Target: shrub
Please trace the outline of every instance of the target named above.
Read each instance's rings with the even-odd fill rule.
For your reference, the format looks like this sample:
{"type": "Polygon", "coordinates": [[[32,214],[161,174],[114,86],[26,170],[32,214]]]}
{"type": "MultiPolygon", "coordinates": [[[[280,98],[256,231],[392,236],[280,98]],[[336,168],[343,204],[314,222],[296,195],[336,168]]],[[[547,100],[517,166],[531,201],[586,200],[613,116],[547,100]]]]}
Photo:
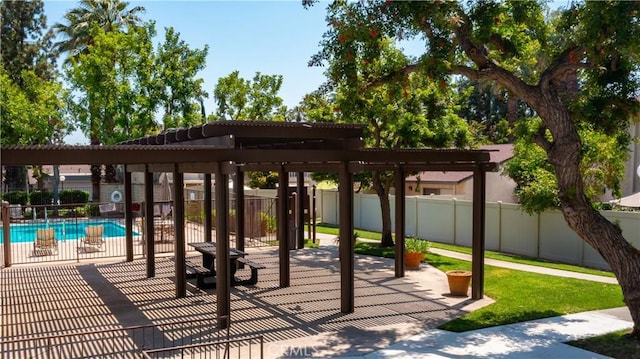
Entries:
{"type": "Polygon", "coordinates": [[[59,192],[60,204],[83,204],[88,203],[89,199],[89,191],[73,190],[64,190],[59,192]]]}
{"type": "Polygon", "coordinates": [[[98,207],[98,205],[88,204],[89,205],[85,205],[85,214],[91,217],[95,217],[100,215],[99,205],[98,207]]]}
{"type": "Polygon", "coordinates": [[[264,212],[260,212],[261,230],[263,234],[274,233],[276,230],[276,218],[264,212]]]}
{"type": "Polygon", "coordinates": [[[28,197],[26,192],[17,190],[18,191],[12,191],[5,193],[2,197],[2,199],[10,203],[11,204],[15,204],[26,205],[28,201],[27,202],[28,197]]]}
{"type": "Polygon", "coordinates": [[[75,210],[75,216],[78,217],[83,217],[87,216],[87,207],[89,206],[80,206],[82,207],[77,207],[75,210]]]}
{"type": "Polygon", "coordinates": [[[51,204],[53,200],[53,193],[47,190],[37,190],[32,192],[29,195],[30,203],[33,205],[49,205],[51,204]]]}
{"type": "Polygon", "coordinates": [[[412,237],[405,240],[405,249],[406,253],[421,253],[425,255],[428,254],[431,246],[430,242],[426,240],[422,240],[416,237],[412,237]]]}

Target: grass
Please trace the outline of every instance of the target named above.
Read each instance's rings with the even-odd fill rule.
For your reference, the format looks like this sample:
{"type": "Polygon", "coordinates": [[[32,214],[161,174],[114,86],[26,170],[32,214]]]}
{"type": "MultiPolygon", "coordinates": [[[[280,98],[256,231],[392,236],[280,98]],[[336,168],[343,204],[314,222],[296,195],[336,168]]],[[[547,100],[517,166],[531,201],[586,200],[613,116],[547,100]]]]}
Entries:
{"type": "MultiPolygon", "coordinates": [[[[497,301],[492,304],[444,324],[441,329],[458,332],[555,316],[592,310],[624,306],[621,288],[617,285],[539,274],[485,265],[485,294],[497,301]]],[[[456,269],[471,270],[471,263],[443,256],[430,252],[425,261],[444,272],[456,269]]],[[[380,248],[377,243],[365,242],[357,242],[355,247],[356,253],[394,258],[393,248],[380,248]]]]}
{"type": "MultiPolygon", "coordinates": [[[[532,265],[542,267],[569,271],[595,275],[609,277],[616,277],[612,272],[559,263],[550,262],[538,259],[515,255],[511,255],[492,251],[485,251],[485,258],[500,260],[516,263],[532,265]]],[[[442,249],[468,254],[471,254],[471,248],[447,244],[432,242],[432,247],[442,249]]]]}
{"type": "Polygon", "coordinates": [[[619,359],[640,359],[640,341],[630,336],[631,330],[622,330],[595,337],[569,342],[567,344],[593,352],[619,359]]]}
{"type": "MultiPolygon", "coordinates": [[[[566,264],[550,262],[532,258],[489,251],[485,251],[485,258],[500,260],[516,263],[525,264],[548,268],[563,270],[587,274],[610,277],[616,277],[612,272],[588,268],[566,264]]],[[[435,242],[431,241],[431,246],[435,248],[448,250],[466,254],[471,254],[471,248],[435,242]]],[[[381,240],[381,234],[377,232],[366,231],[362,230],[356,230],[360,238],[364,238],[377,240],[381,240]]],[[[323,225],[316,227],[318,232],[322,233],[338,235],[338,227],[323,225]]],[[[390,252],[393,254],[393,248],[390,252]]]]}
{"type": "MultiPolygon", "coordinates": [[[[335,226],[327,225],[316,225],[316,231],[320,233],[330,234],[338,236],[339,234],[339,228],[335,226]]],[[[355,233],[357,233],[359,238],[365,238],[370,239],[381,240],[381,234],[378,232],[374,232],[362,230],[355,230],[355,233]]]]}

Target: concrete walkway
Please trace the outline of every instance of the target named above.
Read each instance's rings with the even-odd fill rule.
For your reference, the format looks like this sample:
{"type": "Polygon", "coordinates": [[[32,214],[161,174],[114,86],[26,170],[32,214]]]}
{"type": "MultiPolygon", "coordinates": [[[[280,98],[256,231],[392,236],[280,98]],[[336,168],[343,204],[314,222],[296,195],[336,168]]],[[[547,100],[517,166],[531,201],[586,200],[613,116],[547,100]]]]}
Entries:
{"type": "MultiPolygon", "coordinates": [[[[564,277],[614,284],[618,284],[617,279],[613,277],[600,276],[563,270],[516,263],[493,259],[485,258],[485,264],[493,266],[536,273],[564,277]]],[[[471,255],[437,248],[431,248],[430,251],[436,254],[462,260],[471,261],[471,255]]]]}
{"type": "MultiPolygon", "coordinates": [[[[633,324],[627,307],[579,313],[470,331],[457,333],[436,329],[429,329],[404,341],[392,344],[387,348],[356,358],[376,359],[381,358],[505,358],[607,358],[607,357],[564,344],[566,342],[631,328],[633,324]]],[[[617,280],[614,278],[515,263],[485,258],[485,264],[500,267],[557,276],[617,284],[617,280]]],[[[462,260],[472,261],[470,255],[442,249],[432,248],[433,253],[462,260]]],[[[322,235],[321,245],[336,245],[330,240],[335,236],[322,235]]]]}
{"type": "Polygon", "coordinates": [[[633,324],[624,318],[629,315],[625,307],[615,309],[580,313],[477,330],[460,333],[456,333],[439,330],[429,330],[400,343],[393,344],[388,348],[360,357],[369,359],[380,358],[546,358],[607,358],[607,357],[564,344],[566,342],[630,328],[633,324]]]}

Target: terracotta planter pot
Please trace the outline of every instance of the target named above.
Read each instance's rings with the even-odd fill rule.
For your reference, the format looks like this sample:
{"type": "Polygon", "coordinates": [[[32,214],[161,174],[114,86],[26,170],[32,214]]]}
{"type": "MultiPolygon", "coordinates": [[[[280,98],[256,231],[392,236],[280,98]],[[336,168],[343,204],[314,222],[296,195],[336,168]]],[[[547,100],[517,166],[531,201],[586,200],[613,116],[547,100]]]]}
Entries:
{"type": "Polygon", "coordinates": [[[409,252],[405,252],[405,268],[410,269],[419,269],[420,262],[423,260],[425,254],[421,253],[409,252]]]}
{"type": "Polygon", "coordinates": [[[446,272],[450,290],[450,294],[456,296],[468,296],[468,289],[471,279],[471,272],[464,270],[454,270],[446,272]]]}

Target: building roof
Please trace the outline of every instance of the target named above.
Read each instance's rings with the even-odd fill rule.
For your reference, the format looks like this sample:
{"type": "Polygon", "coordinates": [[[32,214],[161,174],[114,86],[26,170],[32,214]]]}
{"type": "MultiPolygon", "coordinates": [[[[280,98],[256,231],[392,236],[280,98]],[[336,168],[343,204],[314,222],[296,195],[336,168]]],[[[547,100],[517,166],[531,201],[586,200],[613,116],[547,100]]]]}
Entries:
{"type": "MultiPolygon", "coordinates": [[[[408,176],[406,181],[416,182],[419,176],[422,183],[454,184],[458,184],[472,177],[474,173],[466,171],[459,172],[449,171],[423,171],[416,175],[408,176]]],[[[490,151],[490,162],[500,164],[504,163],[513,157],[513,144],[492,144],[479,147],[480,150],[486,150],[490,151]]]]}
{"type": "MultiPolygon", "coordinates": [[[[60,175],[71,176],[84,176],[91,175],[91,170],[90,165],[84,164],[73,164],[69,165],[60,165],[58,170],[60,175]]],[[[54,171],[52,165],[43,165],[43,171],[49,175],[53,175],[54,171]]]]}
{"type": "Polygon", "coordinates": [[[636,208],[640,208],[640,192],[633,194],[622,198],[610,201],[612,203],[619,206],[624,207],[636,208]]]}

